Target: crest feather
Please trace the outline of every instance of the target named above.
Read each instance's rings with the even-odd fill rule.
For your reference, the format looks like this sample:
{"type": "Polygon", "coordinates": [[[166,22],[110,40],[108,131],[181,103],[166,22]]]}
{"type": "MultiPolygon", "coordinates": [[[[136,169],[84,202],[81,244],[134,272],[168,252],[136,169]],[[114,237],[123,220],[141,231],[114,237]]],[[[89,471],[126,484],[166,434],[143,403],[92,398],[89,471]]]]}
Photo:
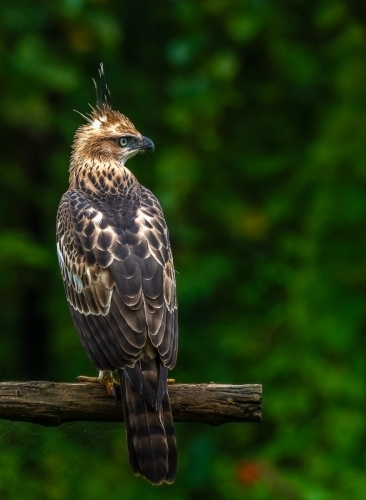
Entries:
{"type": "MultiPolygon", "coordinates": [[[[99,71],[100,81],[100,89],[94,79],[92,79],[96,90],[96,104],[94,107],[89,104],[91,111],[84,114],[76,110],[75,111],[79,114],[87,121],[87,125],[82,125],[78,130],[86,130],[88,126],[92,126],[94,131],[99,130],[102,124],[114,127],[112,133],[125,133],[136,134],[138,133],[131,121],[126,116],[119,112],[112,109],[110,101],[110,94],[105,75],[103,63],[100,63],[99,71]]],[[[108,130],[103,126],[104,131],[108,130]]]]}
{"type": "Polygon", "coordinates": [[[96,107],[101,110],[105,110],[110,109],[110,93],[105,76],[103,63],[100,63],[99,73],[100,79],[100,88],[98,92],[98,87],[96,81],[93,79],[94,84],[96,92],[96,107]]]}

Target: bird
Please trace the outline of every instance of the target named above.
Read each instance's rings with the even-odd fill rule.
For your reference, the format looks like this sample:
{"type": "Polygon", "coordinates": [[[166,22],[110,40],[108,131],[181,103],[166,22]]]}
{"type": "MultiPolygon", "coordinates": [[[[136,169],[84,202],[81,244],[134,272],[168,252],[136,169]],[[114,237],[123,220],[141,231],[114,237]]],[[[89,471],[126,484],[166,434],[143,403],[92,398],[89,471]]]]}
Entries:
{"type": "Polygon", "coordinates": [[[130,467],[135,475],[140,475],[155,485],[174,482],[177,468],[177,448],[167,383],[169,370],[176,365],[178,345],[178,323],[176,281],[168,229],[160,203],[150,190],[141,185],[126,165],[126,161],[138,154],[155,148],[152,140],[140,134],[129,119],[111,106],[111,99],[102,62],[99,67],[100,87],[94,82],[97,94],[96,104],[89,113],[81,114],[86,121],[76,131],[72,148],[69,172],[69,188],[62,197],[58,208],[56,226],[56,242],[58,259],[70,313],[84,349],[99,373],[98,377],[79,376],[80,382],[97,382],[104,385],[110,395],[116,397],[114,374],[119,374],[130,467]]]}

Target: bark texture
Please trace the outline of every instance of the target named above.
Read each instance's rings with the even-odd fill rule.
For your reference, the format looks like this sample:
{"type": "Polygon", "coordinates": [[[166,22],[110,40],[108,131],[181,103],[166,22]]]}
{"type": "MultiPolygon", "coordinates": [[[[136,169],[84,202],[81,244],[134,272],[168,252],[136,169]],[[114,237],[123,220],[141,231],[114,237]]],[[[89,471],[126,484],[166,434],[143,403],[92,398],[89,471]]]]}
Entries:
{"type": "MultiPolygon", "coordinates": [[[[116,402],[107,394],[105,387],[98,384],[86,383],[58,383],[42,381],[30,382],[0,382],[0,419],[30,422],[48,426],[55,426],[72,421],[87,421],[114,422],[123,420],[123,411],[121,401],[116,402]]],[[[174,421],[204,423],[210,425],[219,425],[230,422],[260,422],[262,418],[262,386],[258,384],[236,385],[211,384],[177,384],[169,385],[169,391],[174,421]]]]}

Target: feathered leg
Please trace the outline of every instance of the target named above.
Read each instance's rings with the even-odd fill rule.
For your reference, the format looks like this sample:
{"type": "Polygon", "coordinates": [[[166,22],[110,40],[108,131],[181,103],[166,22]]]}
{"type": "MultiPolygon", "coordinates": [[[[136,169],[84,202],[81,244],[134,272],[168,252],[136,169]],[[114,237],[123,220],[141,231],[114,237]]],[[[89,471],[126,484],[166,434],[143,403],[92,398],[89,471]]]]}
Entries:
{"type": "Polygon", "coordinates": [[[177,455],[173,424],[169,398],[166,388],[166,369],[158,365],[155,359],[145,359],[138,362],[134,368],[129,368],[120,371],[121,389],[126,425],[126,430],[130,464],[133,471],[136,475],[141,475],[154,484],[160,484],[164,482],[173,483],[177,467],[177,455]]]}

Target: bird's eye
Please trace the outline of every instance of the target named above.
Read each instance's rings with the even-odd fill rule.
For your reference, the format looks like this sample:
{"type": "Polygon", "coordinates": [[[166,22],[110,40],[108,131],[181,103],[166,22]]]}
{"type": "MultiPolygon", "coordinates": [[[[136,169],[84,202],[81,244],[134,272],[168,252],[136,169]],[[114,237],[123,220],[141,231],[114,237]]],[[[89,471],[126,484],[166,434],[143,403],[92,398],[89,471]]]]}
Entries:
{"type": "Polygon", "coordinates": [[[125,137],[121,137],[119,140],[119,142],[120,146],[124,147],[127,146],[128,142],[128,139],[125,137]]]}

